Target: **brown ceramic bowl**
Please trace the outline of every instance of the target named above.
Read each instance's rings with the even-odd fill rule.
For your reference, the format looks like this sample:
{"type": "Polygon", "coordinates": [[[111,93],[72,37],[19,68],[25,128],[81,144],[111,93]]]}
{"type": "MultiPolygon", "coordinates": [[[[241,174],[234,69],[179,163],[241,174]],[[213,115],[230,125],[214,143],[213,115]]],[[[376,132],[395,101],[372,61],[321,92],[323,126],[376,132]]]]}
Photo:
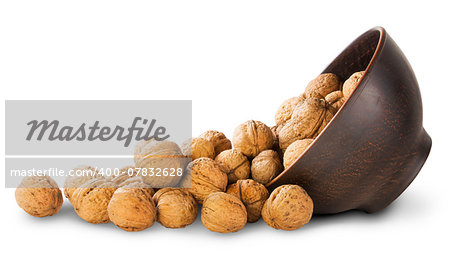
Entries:
{"type": "Polygon", "coordinates": [[[412,69],[403,53],[383,28],[377,27],[366,32],[348,46],[323,72],[336,74],[343,81],[356,71],[366,71],[356,89],[325,129],[302,155],[287,169],[266,186],[271,190],[283,184],[297,184],[303,187],[314,200],[314,214],[332,214],[354,209],[362,210],[371,213],[383,209],[396,199],[408,186],[416,176],[426,160],[431,148],[431,139],[422,126],[422,102],[418,84],[412,69]]]}

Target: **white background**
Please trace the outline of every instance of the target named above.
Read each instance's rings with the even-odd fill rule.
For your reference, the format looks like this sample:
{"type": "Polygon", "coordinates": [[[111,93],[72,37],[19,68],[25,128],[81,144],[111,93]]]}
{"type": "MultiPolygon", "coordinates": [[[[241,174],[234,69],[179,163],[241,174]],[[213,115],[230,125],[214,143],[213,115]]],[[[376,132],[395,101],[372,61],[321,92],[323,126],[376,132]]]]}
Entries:
{"type": "MultiPolygon", "coordinates": [[[[220,260],[239,259],[314,260],[365,259],[380,260],[402,258],[441,260],[448,258],[449,200],[448,135],[448,97],[449,54],[448,11],[443,2],[424,1],[422,5],[397,1],[321,1],[131,1],[0,1],[0,82],[2,99],[193,99],[193,131],[195,136],[208,129],[218,129],[231,136],[235,126],[249,119],[256,119],[272,125],[274,112],[284,99],[301,93],[308,81],[316,76],[345,47],[360,34],[377,25],[384,26],[406,55],[415,71],[421,88],[424,106],[424,126],[433,139],[433,146],[429,159],[416,179],[401,197],[385,210],[375,214],[352,212],[332,216],[314,217],[311,222],[299,230],[291,232],[273,230],[262,221],[248,225],[240,232],[226,235],[209,232],[199,221],[185,229],[169,230],[157,224],[143,232],[127,233],[110,224],[94,225],[85,222],[76,216],[69,203],[65,202],[59,214],[49,218],[34,218],[24,213],[15,203],[13,189],[4,189],[2,178],[0,219],[3,257],[32,259],[97,260],[138,258],[142,260],[177,258],[220,260]]],[[[4,128],[0,128],[1,142],[4,147],[4,128]]],[[[1,122],[4,122],[4,106],[0,106],[1,122]]]]}

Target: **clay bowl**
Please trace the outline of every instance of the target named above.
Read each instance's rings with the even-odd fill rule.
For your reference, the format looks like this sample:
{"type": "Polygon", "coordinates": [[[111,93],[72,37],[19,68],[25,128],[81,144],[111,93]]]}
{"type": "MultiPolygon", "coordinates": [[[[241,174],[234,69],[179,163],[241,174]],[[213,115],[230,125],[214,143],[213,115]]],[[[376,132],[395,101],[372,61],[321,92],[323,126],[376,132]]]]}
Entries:
{"type": "Polygon", "coordinates": [[[314,214],[331,214],[356,209],[371,213],[381,210],[395,200],[415,178],[426,160],[431,148],[431,139],[422,126],[422,102],[418,84],[412,69],[403,53],[383,28],[377,27],[366,32],[348,46],[323,72],[336,74],[341,80],[345,80],[354,72],[366,70],[356,89],[325,129],[295,163],[288,168],[270,183],[266,185],[271,190],[282,184],[297,184],[303,187],[314,200],[314,214]]]}

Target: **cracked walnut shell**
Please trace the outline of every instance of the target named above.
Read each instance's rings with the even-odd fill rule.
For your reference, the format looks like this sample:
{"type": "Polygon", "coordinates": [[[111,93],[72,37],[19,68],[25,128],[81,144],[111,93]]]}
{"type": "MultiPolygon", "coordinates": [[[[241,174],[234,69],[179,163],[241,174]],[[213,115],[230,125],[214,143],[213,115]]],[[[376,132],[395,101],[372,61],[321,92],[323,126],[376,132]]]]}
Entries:
{"type": "Polygon", "coordinates": [[[222,151],[227,150],[232,148],[232,145],[230,140],[221,132],[214,130],[210,130],[201,134],[199,137],[205,139],[209,141],[213,144],[215,152],[215,156],[221,153],[222,151]]]}
{"type": "Polygon", "coordinates": [[[263,206],[265,202],[269,196],[269,193],[265,186],[251,179],[245,180],[239,180],[235,183],[229,186],[226,192],[240,199],[246,208],[247,214],[247,221],[250,223],[256,222],[260,219],[263,206]]]}
{"type": "Polygon", "coordinates": [[[294,230],[299,228],[308,223],[312,216],[313,212],[313,202],[304,189],[297,185],[282,185],[274,190],[266,201],[262,210],[262,216],[266,224],[276,229],[289,230],[294,230]]]}
{"type": "Polygon", "coordinates": [[[115,191],[107,208],[107,212],[111,221],[120,228],[126,231],[140,231],[150,227],[153,225],[156,219],[156,207],[150,195],[145,189],[124,187],[118,189],[115,191]]]}
{"type": "Polygon", "coordinates": [[[205,200],[201,212],[201,219],[204,226],[211,231],[222,233],[237,232],[243,228],[247,222],[247,212],[243,203],[235,196],[222,192],[211,193],[205,200]]]}
{"type": "Polygon", "coordinates": [[[276,151],[270,150],[265,150],[259,154],[252,160],[251,169],[251,174],[253,179],[258,182],[265,185],[271,181],[275,177],[282,172],[283,168],[279,155],[276,151]]]}
{"type": "Polygon", "coordinates": [[[230,184],[242,179],[247,179],[250,175],[250,164],[246,156],[236,149],[229,149],[231,150],[226,150],[220,153],[215,159],[215,161],[221,164],[224,170],[228,177],[228,183],[230,184]]]}
{"type": "Polygon", "coordinates": [[[51,216],[59,212],[63,202],[62,193],[55,181],[47,176],[29,176],[24,178],[15,191],[15,198],[18,205],[27,213],[33,216],[40,217],[51,216]]]}
{"type": "Polygon", "coordinates": [[[308,98],[324,98],[330,93],[341,89],[341,82],[337,76],[331,73],[323,73],[325,74],[321,74],[311,81],[309,83],[306,88],[305,92],[305,96],[308,98]]]}
{"type": "Polygon", "coordinates": [[[242,124],[241,124],[235,129],[232,140],[235,147],[245,155],[249,157],[254,157],[258,155],[261,151],[272,148],[274,141],[272,132],[270,128],[263,123],[259,121],[250,120],[242,124]]]}
{"type": "Polygon", "coordinates": [[[165,227],[170,228],[183,228],[193,223],[198,215],[198,205],[191,193],[186,190],[182,189],[174,188],[164,188],[157,191],[153,197],[153,199],[156,205],[157,213],[157,221],[165,227]]]}
{"type": "Polygon", "coordinates": [[[221,165],[213,160],[209,158],[200,158],[191,162],[188,166],[186,171],[188,176],[190,175],[192,180],[192,186],[188,190],[194,197],[199,204],[202,204],[204,199],[210,194],[216,192],[221,192],[225,191],[228,183],[228,178],[221,165]]]}

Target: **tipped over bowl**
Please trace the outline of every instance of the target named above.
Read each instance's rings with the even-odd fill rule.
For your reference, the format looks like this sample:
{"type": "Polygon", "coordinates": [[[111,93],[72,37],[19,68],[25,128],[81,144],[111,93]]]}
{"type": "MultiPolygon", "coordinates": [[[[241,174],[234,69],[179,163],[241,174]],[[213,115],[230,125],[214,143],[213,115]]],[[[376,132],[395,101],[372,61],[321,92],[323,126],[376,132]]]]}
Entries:
{"type": "Polygon", "coordinates": [[[419,172],[426,160],[431,148],[431,139],[424,129],[422,123],[422,103],[419,87],[412,68],[403,53],[382,27],[376,27],[363,34],[350,44],[322,73],[334,73],[343,81],[351,76],[354,72],[365,71],[357,87],[327,126],[303,154],[289,167],[266,186],[271,190],[283,184],[296,184],[302,186],[314,200],[314,214],[331,214],[356,209],[371,213],[381,210],[395,200],[409,185],[419,172]]]}

